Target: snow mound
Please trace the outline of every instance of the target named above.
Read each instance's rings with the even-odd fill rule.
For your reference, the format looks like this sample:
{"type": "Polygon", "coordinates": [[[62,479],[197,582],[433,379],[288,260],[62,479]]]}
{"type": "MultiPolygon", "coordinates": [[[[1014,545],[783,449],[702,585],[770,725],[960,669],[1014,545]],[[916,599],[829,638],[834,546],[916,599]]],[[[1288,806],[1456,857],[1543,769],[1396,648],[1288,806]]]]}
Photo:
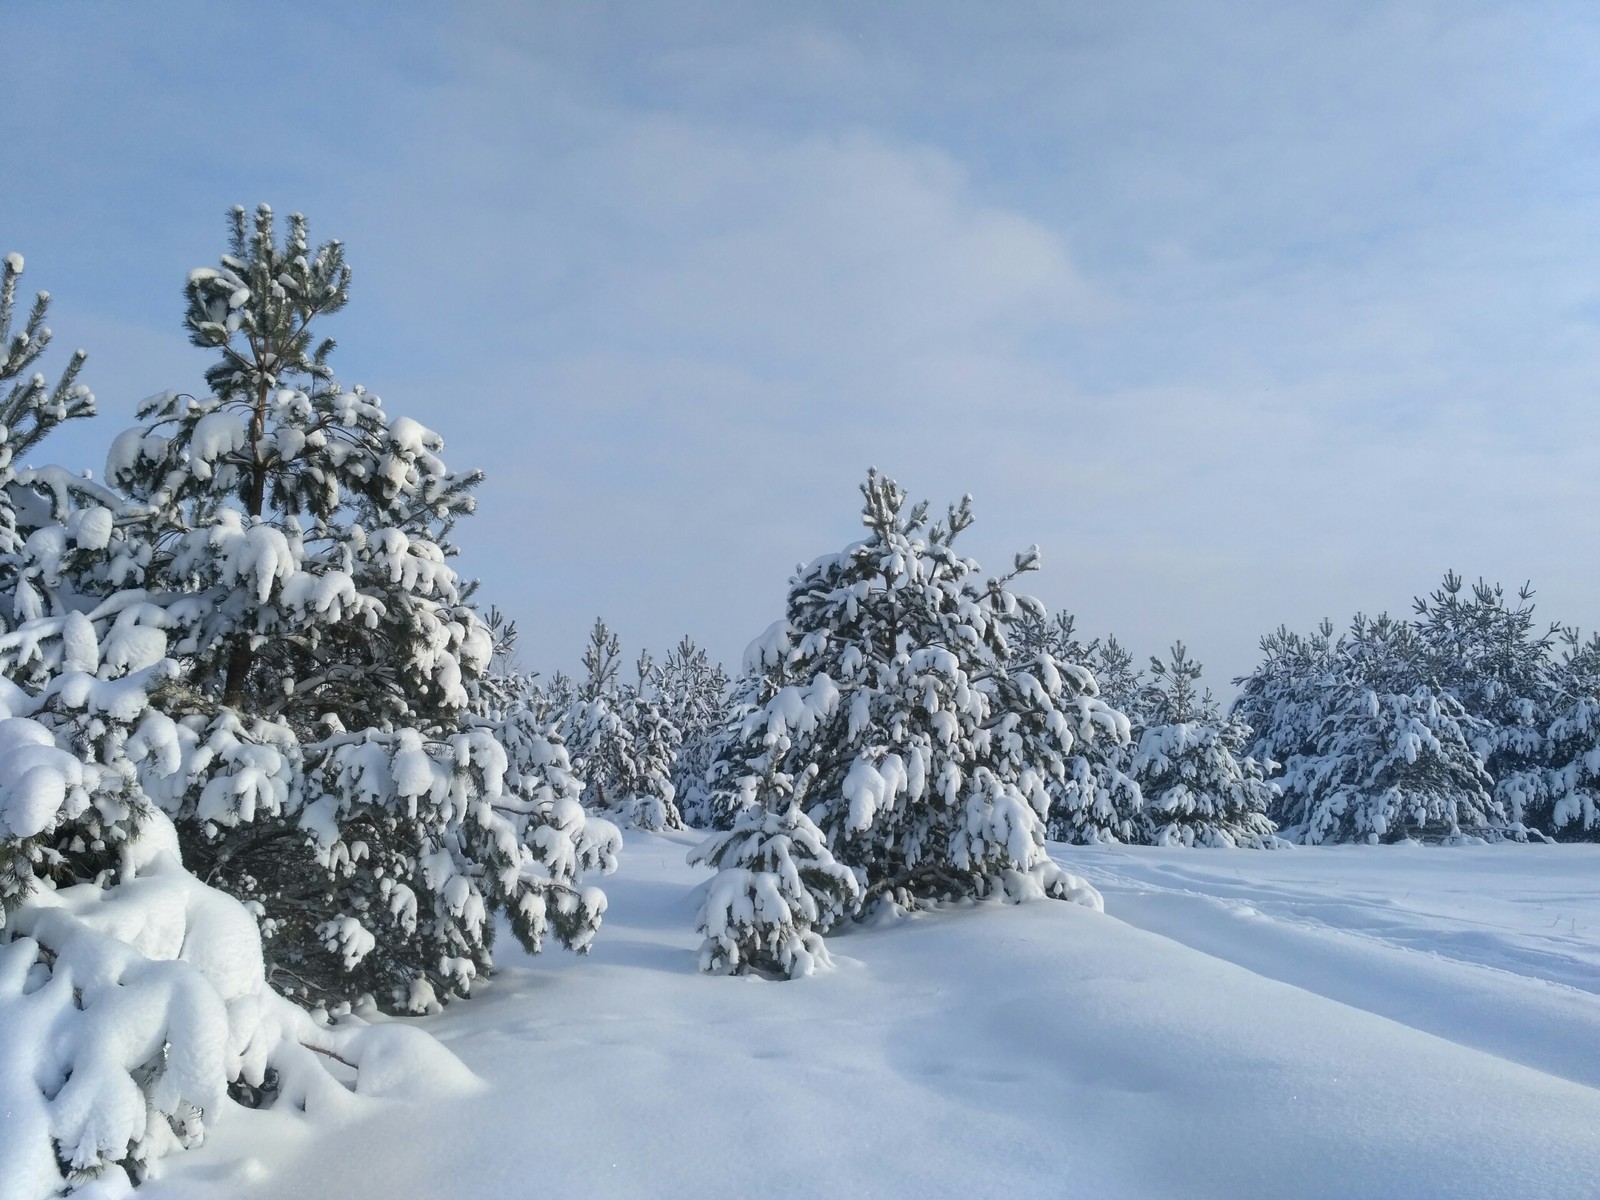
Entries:
{"type": "MultiPolygon", "coordinates": [[[[256,920],[240,902],[203,884],[181,866],[175,830],[165,814],[150,809],[124,850],[120,884],[36,889],[9,913],[0,938],[0,1105],[0,1200],[37,1200],[91,1182],[104,1195],[145,1177],[154,1159],[198,1144],[238,1101],[288,1107],[319,1123],[358,1115],[366,1098],[459,1092],[472,1086],[474,1076],[428,1035],[404,1026],[319,1020],[268,987],[256,920]]],[[[22,717],[0,722],[0,834],[12,844],[53,822],[66,797],[96,770],[57,748],[45,727],[22,717]]]]}

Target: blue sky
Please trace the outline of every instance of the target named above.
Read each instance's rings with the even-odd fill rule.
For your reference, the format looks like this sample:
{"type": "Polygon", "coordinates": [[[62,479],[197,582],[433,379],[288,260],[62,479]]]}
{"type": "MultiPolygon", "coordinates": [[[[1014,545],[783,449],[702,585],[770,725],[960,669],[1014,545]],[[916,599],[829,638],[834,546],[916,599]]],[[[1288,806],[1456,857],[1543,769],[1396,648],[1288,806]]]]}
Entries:
{"type": "Polygon", "coordinates": [[[596,612],[628,643],[664,648],[685,631],[729,661],[775,617],[792,567],[856,537],[856,483],[873,464],[937,504],[972,491],[978,516],[968,551],[997,571],[1031,541],[1045,552],[1028,590],[1147,654],[1183,637],[1224,692],[1267,629],[1407,605],[1447,569],[1538,586],[1544,613],[1591,629],[1600,623],[1600,404],[1600,10],[1589,3],[708,4],[114,4],[5,0],[0,9],[6,139],[0,246],[28,256],[27,284],[52,290],[60,345],[83,344],[103,417],[46,445],[51,459],[94,468],[143,395],[196,386],[206,362],[180,335],[182,278],[221,252],[226,209],[265,200],[347,243],[356,274],[352,304],[331,323],[341,375],[444,433],[452,465],[487,470],[480,514],[459,527],[463,570],[520,623],[529,667],[571,666],[596,612]]]}

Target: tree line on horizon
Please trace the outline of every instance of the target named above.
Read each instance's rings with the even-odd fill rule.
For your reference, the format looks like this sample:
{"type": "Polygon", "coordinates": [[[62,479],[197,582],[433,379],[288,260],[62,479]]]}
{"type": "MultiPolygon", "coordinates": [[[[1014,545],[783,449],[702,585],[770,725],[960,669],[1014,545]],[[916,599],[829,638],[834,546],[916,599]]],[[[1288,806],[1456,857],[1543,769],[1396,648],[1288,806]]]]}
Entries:
{"type": "MultiPolygon", "coordinates": [[[[1024,660],[1043,652],[1086,673],[1085,688],[1109,710],[1081,730],[1060,777],[1050,779],[1049,837],[1063,842],[1246,847],[1344,842],[1600,840],[1600,635],[1584,639],[1573,627],[1536,622],[1531,585],[1509,596],[1502,586],[1446,573],[1438,589],[1415,600],[1411,619],[1357,614],[1342,634],[1327,620],[1306,636],[1282,627],[1261,639],[1262,662],[1234,682],[1239,695],[1224,707],[1202,683],[1202,669],[1181,641],[1142,670],[1114,634],[1084,642],[1069,612],[1022,611],[1009,623],[1007,655],[1024,660]]],[[[548,684],[526,680],[529,697],[555,717],[576,763],[597,763],[593,705],[650,711],[654,734],[638,744],[653,762],[654,811],[672,814],[665,823],[621,816],[641,828],[727,825],[745,804],[746,763],[729,750],[761,689],[761,668],[732,677],[686,636],[668,661],[699,668],[656,670],[648,653],[640,657],[639,685],[618,685],[615,672],[589,669],[605,644],[617,655],[616,636],[598,619],[583,661],[589,674],[581,686],[559,671],[548,684]],[[589,708],[573,709],[569,698],[581,691],[589,708]]],[[[618,777],[612,792],[632,786],[618,777]]]]}

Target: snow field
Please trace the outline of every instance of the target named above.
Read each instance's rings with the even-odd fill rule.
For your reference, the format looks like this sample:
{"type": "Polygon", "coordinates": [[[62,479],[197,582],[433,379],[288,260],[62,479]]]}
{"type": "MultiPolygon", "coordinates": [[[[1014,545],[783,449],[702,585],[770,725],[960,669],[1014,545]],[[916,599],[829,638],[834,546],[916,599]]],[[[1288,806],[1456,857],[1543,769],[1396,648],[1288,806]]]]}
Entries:
{"type": "Polygon", "coordinates": [[[478,998],[421,1021],[485,1081],[482,1091],[437,1103],[395,1104],[315,1140],[273,1114],[231,1113],[203,1149],[162,1161],[148,1198],[334,1196],[834,1197],[1419,1198],[1592,1198],[1600,1171],[1600,972],[1596,972],[1600,847],[1306,849],[1272,852],[1051,847],[1057,859],[1104,891],[1107,914],[1066,903],[966,905],[829,938],[836,971],[789,983],[698,975],[693,925],[706,872],[683,863],[697,835],[630,833],[592,955],[526,957],[502,940],[502,970],[478,998]]]}
{"type": "Polygon", "coordinates": [[[1128,923],[1252,971],[1458,1043],[1594,1088],[1600,1087],[1600,901],[1592,880],[1600,866],[1598,846],[1460,847],[1333,847],[1287,854],[1268,871],[1225,859],[1106,847],[1090,854],[1058,847],[1106,893],[1108,908],[1128,923]]]}

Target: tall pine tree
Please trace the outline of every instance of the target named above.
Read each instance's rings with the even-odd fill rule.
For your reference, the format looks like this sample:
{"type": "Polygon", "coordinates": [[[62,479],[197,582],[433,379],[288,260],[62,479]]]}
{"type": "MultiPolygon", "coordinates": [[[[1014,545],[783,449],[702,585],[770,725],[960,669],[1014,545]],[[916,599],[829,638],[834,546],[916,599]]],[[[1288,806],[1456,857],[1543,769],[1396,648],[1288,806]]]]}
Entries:
{"type": "Polygon", "coordinates": [[[1557,623],[1542,627],[1534,619],[1533,589],[1527,583],[1510,599],[1501,586],[1480,580],[1468,591],[1459,573],[1447,572],[1441,586],[1428,596],[1415,599],[1415,628],[1425,656],[1424,672],[1428,680],[1458,701],[1473,724],[1473,743],[1494,781],[1494,793],[1513,825],[1548,823],[1552,805],[1549,784],[1550,747],[1546,739],[1556,692],[1554,648],[1561,631],[1557,623]]]}
{"type": "MultiPolygon", "coordinates": [[[[448,563],[452,523],[472,510],[479,472],[452,473],[441,458],[443,439],[410,418],[392,416],[364,389],[340,387],[329,364],[333,341],[317,339],[323,319],[345,307],[351,276],[340,242],[311,246],[304,218],[291,216],[283,242],[265,205],[253,215],[233,210],[229,251],[216,267],[190,272],[184,323],[193,344],[212,353],[207,396],[161,395],[140,408],[141,425],[117,437],[108,459],[107,477],[130,495],[150,554],[142,582],[161,602],[182,672],[157,698],[164,712],[179,718],[194,746],[186,782],[169,800],[190,866],[261,911],[276,983],[308,1000],[332,1002],[371,992],[384,1003],[418,1010],[465,991],[490,966],[494,910],[506,911],[519,938],[536,949],[547,927],[581,949],[598,923],[604,899],[578,882],[584,868],[605,865],[609,840],[602,826],[586,833],[578,806],[513,769],[495,729],[483,723],[481,689],[496,641],[448,563]]],[[[557,745],[542,767],[558,775],[567,765],[557,745]]]]}

